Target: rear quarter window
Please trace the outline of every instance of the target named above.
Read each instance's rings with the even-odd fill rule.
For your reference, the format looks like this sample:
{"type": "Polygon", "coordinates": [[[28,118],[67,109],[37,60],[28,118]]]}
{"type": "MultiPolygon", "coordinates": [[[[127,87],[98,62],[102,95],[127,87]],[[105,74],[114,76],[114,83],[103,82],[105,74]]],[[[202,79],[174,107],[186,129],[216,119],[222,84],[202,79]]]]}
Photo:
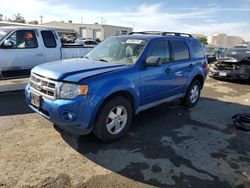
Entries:
{"type": "Polygon", "coordinates": [[[195,40],[193,40],[191,44],[193,52],[194,59],[195,58],[204,58],[204,53],[201,45],[199,41],[195,40]]]}
{"type": "Polygon", "coordinates": [[[171,44],[173,49],[173,57],[174,61],[187,60],[191,59],[190,58],[190,54],[189,49],[185,41],[179,40],[173,40],[172,42],[171,40],[171,44]]]}

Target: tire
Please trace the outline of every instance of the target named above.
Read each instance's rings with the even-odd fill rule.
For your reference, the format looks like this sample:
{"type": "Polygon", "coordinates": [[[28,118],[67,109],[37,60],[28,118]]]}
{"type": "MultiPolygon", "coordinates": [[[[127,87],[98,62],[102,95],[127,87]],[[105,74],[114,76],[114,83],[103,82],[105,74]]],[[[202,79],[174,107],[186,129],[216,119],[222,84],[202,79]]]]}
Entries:
{"type": "Polygon", "coordinates": [[[97,119],[94,126],[93,132],[96,137],[105,142],[110,142],[115,141],[120,139],[126,135],[129,129],[133,116],[133,110],[131,105],[129,101],[124,97],[120,96],[116,96],[104,103],[99,112],[97,115],[97,119]]]}
{"type": "Polygon", "coordinates": [[[193,80],[195,81],[192,81],[188,88],[185,96],[182,100],[181,102],[186,106],[190,108],[194,107],[197,103],[199,100],[201,89],[201,83],[197,80],[193,80]]]}

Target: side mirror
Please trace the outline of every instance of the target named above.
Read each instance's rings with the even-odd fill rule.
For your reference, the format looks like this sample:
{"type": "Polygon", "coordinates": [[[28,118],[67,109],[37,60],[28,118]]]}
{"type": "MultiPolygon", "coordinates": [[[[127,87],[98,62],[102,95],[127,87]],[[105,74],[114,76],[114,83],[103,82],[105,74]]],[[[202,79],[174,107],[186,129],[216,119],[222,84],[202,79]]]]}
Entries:
{"type": "Polygon", "coordinates": [[[143,65],[148,66],[160,66],[161,64],[161,58],[157,56],[151,56],[146,59],[146,63],[143,65]]]}
{"type": "Polygon", "coordinates": [[[5,48],[9,48],[13,47],[14,43],[13,45],[13,42],[7,39],[7,40],[4,41],[3,46],[5,48]]]}

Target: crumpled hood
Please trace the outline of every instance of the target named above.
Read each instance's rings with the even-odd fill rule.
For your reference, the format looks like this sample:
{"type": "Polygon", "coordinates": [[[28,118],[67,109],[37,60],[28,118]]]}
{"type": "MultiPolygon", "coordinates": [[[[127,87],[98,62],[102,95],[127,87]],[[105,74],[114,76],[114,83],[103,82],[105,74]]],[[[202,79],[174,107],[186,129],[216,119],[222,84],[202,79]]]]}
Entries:
{"type": "Polygon", "coordinates": [[[129,66],[125,65],[115,64],[101,61],[97,61],[80,58],[76,58],[78,59],[70,59],[57,61],[39,65],[32,69],[32,73],[34,73],[45,77],[48,78],[60,81],[78,82],[82,79],[109,72],[127,68],[129,66]]]}

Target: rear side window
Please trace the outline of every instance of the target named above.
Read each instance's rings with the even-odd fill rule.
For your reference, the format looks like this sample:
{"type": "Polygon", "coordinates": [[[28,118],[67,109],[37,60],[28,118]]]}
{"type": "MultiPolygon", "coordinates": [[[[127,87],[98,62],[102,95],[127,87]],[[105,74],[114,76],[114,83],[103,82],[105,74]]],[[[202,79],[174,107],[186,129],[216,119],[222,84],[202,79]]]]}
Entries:
{"type": "Polygon", "coordinates": [[[165,63],[170,62],[170,54],[169,45],[168,41],[164,40],[160,40],[162,41],[154,41],[150,50],[148,54],[148,57],[153,56],[157,56],[161,58],[161,63],[165,63]]]}
{"type": "Polygon", "coordinates": [[[173,40],[175,41],[171,41],[173,49],[173,57],[175,61],[183,60],[187,60],[190,59],[190,55],[189,50],[187,45],[184,41],[178,40],[173,40]]]}
{"type": "Polygon", "coordinates": [[[41,32],[45,47],[50,48],[55,48],[56,46],[56,42],[54,37],[53,32],[49,31],[43,31],[41,32]]]}
{"type": "Polygon", "coordinates": [[[203,58],[204,56],[203,50],[201,45],[199,41],[195,40],[192,42],[192,46],[194,57],[195,58],[203,58]]]}

